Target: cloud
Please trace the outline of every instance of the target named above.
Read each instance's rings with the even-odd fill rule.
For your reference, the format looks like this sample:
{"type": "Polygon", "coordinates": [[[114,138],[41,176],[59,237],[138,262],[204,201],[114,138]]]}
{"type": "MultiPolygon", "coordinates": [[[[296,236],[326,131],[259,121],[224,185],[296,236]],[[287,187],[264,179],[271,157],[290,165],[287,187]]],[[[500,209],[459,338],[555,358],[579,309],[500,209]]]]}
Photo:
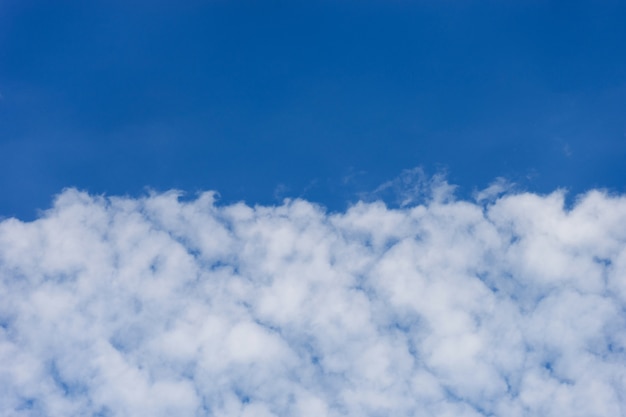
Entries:
{"type": "Polygon", "coordinates": [[[403,170],[399,176],[378,186],[373,192],[361,193],[361,199],[365,201],[384,200],[392,202],[400,207],[405,207],[422,203],[429,200],[442,201],[452,197],[456,187],[447,183],[445,179],[445,171],[431,177],[430,178],[421,167],[403,170]]]}
{"type": "Polygon", "coordinates": [[[483,192],[476,202],[455,199],[448,184],[440,180],[419,183],[432,196],[416,206],[412,197],[393,210],[381,202],[361,202],[340,213],[330,213],[305,200],[288,200],[278,206],[218,205],[212,192],[184,202],[176,192],[154,193],[142,198],[100,197],[69,189],[57,196],[53,207],[32,223],[7,218],[0,225],[0,416],[27,416],[311,416],[618,416],[626,413],[626,198],[593,190],[580,197],[572,208],[565,208],[563,191],[545,195],[505,192],[502,182],[483,192]]]}
{"type": "Polygon", "coordinates": [[[509,192],[514,188],[515,184],[510,182],[506,179],[502,177],[499,177],[494,181],[486,188],[482,190],[474,192],[474,197],[477,202],[482,203],[488,201],[492,202],[504,193],[509,192]]]}

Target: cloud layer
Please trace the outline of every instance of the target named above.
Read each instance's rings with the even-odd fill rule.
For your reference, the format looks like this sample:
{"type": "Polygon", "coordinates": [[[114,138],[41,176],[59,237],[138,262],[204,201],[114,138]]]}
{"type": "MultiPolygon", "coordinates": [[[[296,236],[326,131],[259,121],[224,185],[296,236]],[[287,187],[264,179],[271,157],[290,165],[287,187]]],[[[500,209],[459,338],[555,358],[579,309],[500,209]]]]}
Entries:
{"type": "Polygon", "coordinates": [[[308,201],[294,200],[275,207],[215,204],[213,192],[185,202],[175,191],[141,198],[97,197],[70,188],[58,196],[53,207],[31,223],[8,218],[0,223],[0,416],[354,416],[626,416],[626,198],[592,190],[565,209],[563,191],[547,195],[483,192],[475,202],[455,200],[447,183],[435,184],[425,204],[392,209],[379,202],[356,204],[345,212],[330,214],[308,201]]]}

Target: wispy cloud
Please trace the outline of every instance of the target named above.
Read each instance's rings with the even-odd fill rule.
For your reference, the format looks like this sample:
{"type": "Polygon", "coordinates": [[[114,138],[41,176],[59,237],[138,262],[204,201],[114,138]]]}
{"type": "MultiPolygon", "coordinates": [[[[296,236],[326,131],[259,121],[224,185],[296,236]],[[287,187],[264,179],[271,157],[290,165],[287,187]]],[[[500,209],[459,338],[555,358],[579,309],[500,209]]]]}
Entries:
{"type": "Polygon", "coordinates": [[[450,198],[454,195],[455,186],[448,183],[445,177],[445,171],[430,177],[429,177],[421,167],[415,167],[415,168],[403,170],[399,176],[378,186],[373,192],[363,193],[361,195],[362,200],[367,201],[383,200],[392,202],[402,208],[409,206],[427,202],[432,200],[441,202],[450,198]]]}
{"type": "Polygon", "coordinates": [[[53,207],[32,223],[11,219],[0,222],[0,415],[86,416],[183,415],[236,416],[490,416],[617,416],[626,414],[626,214],[626,198],[592,191],[581,197],[573,208],[565,210],[562,191],[543,196],[530,193],[507,194],[504,183],[496,183],[473,202],[454,199],[449,185],[441,179],[419,182],[430,197],[418,206],[407,196],[397,210],[378,202],[358,203],[345,212],[332,214],[305,200],[291,200],[279,206],[216,205],[213,192],[182,202],[176,192],[152,194],[144,198],[96,197],[69,188],[57,197],[53,207]]]}
{"type": "Polygon", "coordinates": [[[515,184],[502,177],[499,177],[494,181],[486,188],[482,190],[474,192],[474,197],[477,202],[482,203],[488,201],[492,202],[505,193],[510,191],[514,188],[515,184]]]}

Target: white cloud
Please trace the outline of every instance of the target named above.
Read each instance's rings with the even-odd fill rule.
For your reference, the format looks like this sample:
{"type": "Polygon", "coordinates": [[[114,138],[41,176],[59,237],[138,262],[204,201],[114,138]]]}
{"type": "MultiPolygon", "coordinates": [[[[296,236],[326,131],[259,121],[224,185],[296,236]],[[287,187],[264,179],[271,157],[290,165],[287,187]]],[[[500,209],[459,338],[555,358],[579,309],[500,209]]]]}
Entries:
{"type": "Polygon", "coordinates": [[[203,194],[193,201],[180,201],[176,192],[154,193],[144,198],[96,197],[71,189],[58,196],[53,207],[32,223],[11,219],[0,222],[0,416],[172,416],[413,416],[617,416],[626,414],[626,199],[594,190],[579,198],[574,208],[565,209],[563,191],[544,196],[528,193],[507,194],[502,180],[477,195],[477,203],[454,199],[450,185],[441,179],[418,182],[419,193],[430,195],[420,206],[417,194],[403,195],[400,209],[390,209],[380,202],[358,203],[345,212],[331,214],[304,200],[293,200],[276,207],[216,206],[213,192],[203,194]]]}
{"type": "Polygon", "coordinates": [[[486,188],[482,190],[474,192],[474,196],[475,200],[480,203],[487,201],[492,202],[500,196],[506,192],[512,190],[515,184],[510,182],[506,178],[499,177],[494,181],[486,188]]]}

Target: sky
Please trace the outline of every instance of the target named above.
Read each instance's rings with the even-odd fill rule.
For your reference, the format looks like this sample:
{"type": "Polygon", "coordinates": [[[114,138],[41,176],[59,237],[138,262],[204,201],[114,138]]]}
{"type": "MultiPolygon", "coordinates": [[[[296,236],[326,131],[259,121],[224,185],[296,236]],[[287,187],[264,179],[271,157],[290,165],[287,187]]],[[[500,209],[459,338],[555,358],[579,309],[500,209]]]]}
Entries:
{"type": "Polygon", "coordinates": [[[72,416],[351,417],[626,416],[626,48],[626,5],[616,1],[299,1],[66,1],[6,0],[0,3],[0,416],[72,416]]]}
{"type": "Polygon", "coordinates": [[[98,194],[141,196],[147,186],[162,191],[174,188],[191,192],[218,190],[224,202],[279,203],[286,197],[302,197],[339,211],[406,169],[421,167],[432,175],[442,172],[467,196],[502,176],[532,191],[547,193],[563,186],[574,195],[598,187],[624,193],[623,165],[626,160],[626,55],[624,51],[626,8],[620,1],[581,2],[327,1],[304,2],[184,1],[127,1],[55,2],[6,0],[0,7],[0,215],[32,220],[63,188],[72,186],[98,194]]]}

